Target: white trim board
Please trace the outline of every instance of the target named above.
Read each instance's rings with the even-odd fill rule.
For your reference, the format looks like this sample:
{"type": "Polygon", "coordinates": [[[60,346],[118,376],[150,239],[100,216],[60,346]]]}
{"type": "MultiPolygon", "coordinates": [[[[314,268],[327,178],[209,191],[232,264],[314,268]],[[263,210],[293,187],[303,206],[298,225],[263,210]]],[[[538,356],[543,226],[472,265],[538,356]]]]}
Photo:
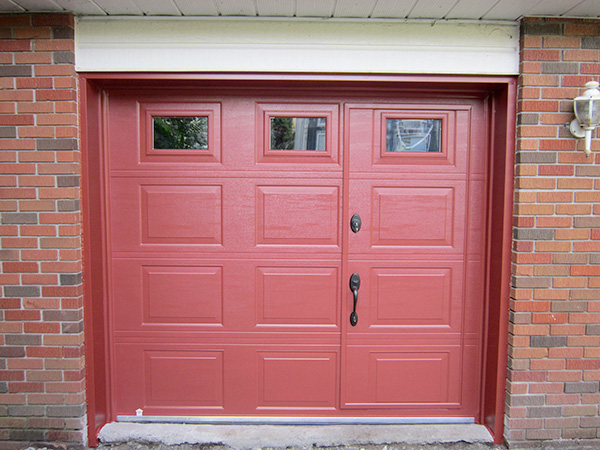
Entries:
{"type": "Polygon", "coordinates": [[[102,18],[80,17],[76,23],[76,69],[81,72],[291,72],[318,73],[384,73],[514,75],[519,73],[519,25],[511,22],[398,21],[320,20],[217,19],[121,18],[102,18]]]}

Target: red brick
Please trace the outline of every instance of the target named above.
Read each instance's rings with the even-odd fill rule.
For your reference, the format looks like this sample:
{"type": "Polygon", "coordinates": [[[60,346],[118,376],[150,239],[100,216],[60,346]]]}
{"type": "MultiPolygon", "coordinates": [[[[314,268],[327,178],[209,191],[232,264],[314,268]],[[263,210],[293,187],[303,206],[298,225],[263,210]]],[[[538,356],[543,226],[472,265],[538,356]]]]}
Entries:
{"type": "Polygon", "coordinates": [[[47,27],[39,27],[33,26],[31,27],[18,27],[14,28],[13,35],[14,39],[50,39],[52,36],[52,32],[51,28],[47,27]]]}
{"type": "Polygon", "coordinates": [[[55,238],[42,238],[40,242],[40,247],[45,249],[46,248],[62,249],[67,248],[78,248],[81,244],[81,240],[77,237],[59,237],[55,238]]]}
{"type": "Polygon", "coordinates": [[[0,380],[3,381],[24,381],[25,377],[24,376],[24,371],[22,370],[0,370],[0,380]]]}
{"type": "Polygon", "coordinates": [[[74,41],[67,39],[59,39],[55,40],[34,40],[34,48],[36,52],[53,51],[74,51],[74,41]]]}
{"type": "Polygon", "coordinates": [[[543,323],[555,324],[558,323],[567,323],[568,319],[568,314],[564,313],[533,313],[532,316],[532,323],[536,324],[543,323]]]}
{"type": "Polygon", "coordinates": [[[509,328],[512,333],[516,335],[534,336],[536,335],[540,336],[544,336],[548,335],[548,325],[543,325],[538,324],[534,325],[510,325],[509,328]]]}
{"type": "Polygon", "coordinates": [[[0,52],[14,52],[31,51],[31,42],[26,40],[0,40],[0,52]]]}
{"type": "Polygon", "coordinates": [[[7,237],[1,239],[1,246],[6,249],[22,249],[37,248],[39,244],[38,243],[37,238],[27,238],[7,237]]]}
{"type": "Polygon", "coordinates": [[[580,370],[574,371],[570,371],[562,370],[560,371],[547,371],[547,377],[548,381],[560,381],[564,382],[575,381],[581,381],[582,377],[582,373],[580,370]]]}
{"type": "Polygon", "coordinates": [[[30,346],[32,347],[27,347],[26,351],[27,357],[32,357],[49,358],[47,357],[56,358],[64,357],[63,356],[62,348],[58,347],[42,347],[34,346],[36,347],[30,346]]]}
{"type": "Polygon", "coordinates": [[[45,226],[41,225],[31,225],[29,226],[25,225],[21,225],[20,229],[23,236],[56,236],[57,232],[56,226],[48,225],[45,226]]]}
{"type": "Polygon", "coordinates": [[[549,348],[549,358],[582,358],[584,354],[583,348],[568,347],[570,348],[549,348]]]}
{"type": "Polygon", "coordinates": [[[596,50],[588,49],[583,50],[565,50],[563,53],[563,61],[576,61],[580,62],[584,61],[597,62],[600,58],[600,51],[596,50]]]}
{"type": "Polygon", "coordinates": [[[532,359],[530,365],[531,370],[560,370],[565,368],[565,361],[561,359],[532,359]]]}
{"type": "Polygon", "coordinates": [[[72,101],[76,100],[76,91],[69,89],[54,89],[50,90],[37,90],[35,94],[36,101],[72,101]]]}
{"type": "Polygon", "coordinates": [[[581,88],[588,82],[590,77],[587,75],[562,75],[562,86],[569,86],[581,88]]]}
{"type": "Polygon", "coordinates": [[[80,199],[80,193],[79,188],[52,188],[50,189],[39,189],[38,194],[39,198],[50,199],[50,198],[57,199],[80,199]]]}
{"type": "Polygon", "coordinates": [[[24,52],[22,53],[15,53],[15,64],[52,64],[52,52],[24,52]]]}
{"type": "MultiPolygon", "coordinates": [[[[10,164],[4,163],[6,164],[0,164],[0,173],[13,174],[35,174],[36,170],[36,166],[33,164],[10,164]]],[[[5,189],[1,189],[0,192],[6,191],[5,189]]],[[[0,197],[5,198],[2,194],[0,193],[0,197]]],[[[23,198],[21,197],[11,197],[14,198],[23,198]]]]}
{"type": "Polygon", "coordinates": [[[36,26],[65,26],[74,27],[74,17],[70,14],[36,14],[32,16],[32,24],[36,26]]]}
{"type": "MultiPolygon", "coordinates": [[[[19,127],[18,132],[19,138],[35,138],[44,137],[53,138],[55,134],[53,127],[46,127],[29,126],[25,127],[19,127]]],[[[51,158],[50,161],[54,161],[54,157],[51,158]]],[[[23,159],[20,160],[23,161],[23,159]]]]}
{"type": "Polygon", "coordinates": [[[521,126],[518,130],[518,137],[557,137],[557,131],[555,127],[543,126],[521,126]]]}
{"type": "Polygon", "coordinates": [[[3,273],[36,273],[39,271],[38,262],[2,262],[3,273]]]}
{"type": "Polygon", "coordinates": [[[25,333],[60,333],[60,323],[51,323],[45,322],[40,323],[30,322],[28,323],[24,323],[23,325],[25,333]]]}
{"type": "Polygon", "coordinates": [[[72,297],[82,295],[82,286],[42,286],[42,297],[72,297]]]}
{"type": "Polygon", "coordinates": [[[39,250],[23,250],[21,253],[21,259],[24,261],[54,261],[58,259],[58,250],[39,250]]]}
{"type": "Polygon", "coordinates": [[[594,347],[600,347],[600,336],[568,336],[568,345],[571,346],[594,347]]]}
{"type": "Polygon", "coordinates": [[[560,61],[561,57],[561,50],[537,49],[524,49],[521,54],[522,56],[522,60],[531,61],[560,61]]]}
{"type": "MultiPolygon", "coordinates": [[[[1,193],[1,187],[16,187],[17,185],[17,178],[16,176],[6,175],[0,175],[0,191],[1,193]]],[[[0,194],[0,198],[2,198],[1,194],[0,194]]]]}
{"type": "Polygon", "coordinates": [[[600,71],[600,64],[596,63],[583,63],[581,64],[581,68],[580,70],[582,74],[586,74],[597,75],[600,71]]]}
{"type": "Polygon", "coordinates": [[[19,207],[21,211],[55,211],[56,207],[55,202],[51,200],[21,200],[19,203],[19,207]]]}
{"type": "Polygon", "coordinates": [[[25,90],[0,90],[0,101],[33,101],[33,91],[25,90]]]}
{"type": "Polygon", "coordinates": [[[540,165],[538,170],[539,175],[553,175],[566,176],[570,176],[574,175],[574,166],[564,165],[540,165]]]}
{"type": "Polygon", "coordinates": [[[53,274],[24,274],[21,276],[22,280],[22,284],[27,285],[36,285],[51,284],[53,285],[58,284],[58,279],[57,275],[53,274]]]}
{"type": "Polygon", "coordinates": [[[44,383],[36,382],[8,382],[8,388],[9,392],[13,393],[20,393],[24,392],[28,393],[37,392],[44,392],[44,383]]]}
{"type": "MultiPolygon", "coordinates": [[[[20,113],[52,113],[54,110],[52,103],[46,103],[48,102],[41,103],[37,103],[23,102],[17,104],[17,111],[20,113]]],[[[39,123],[39,118],[42,116],[38,116],[38,125],[39,123]]]]}
{"type": "MultiPolygon", "coordinates": [[[[57,65],[43,64],[45,65],[38,65],[34,66],[34,75],[38,77],[49,76],[75,76],[75,70],[73,66],[67,64],[57,65]]],[[[42,40],[38,42],[43,42],[42,40]]]]}
{"type": "Polygon", "coordinates": [[[560,49],[565,48],[581,48],[581,38],[577,37],[567,36],[543,36],[543,48],[558,48],[560,49]]]}
{"type": "Polygon", "coordinates": [[[557,228],[559,227],[564,228],[568,228],[572,227],[573,223],[573,219],[570,217],[538,217],[536,221],[536,225],[541,228],[549,227],[552,228],[557,228]]]}
{"type": "Polygon", "coordinates": [[[44,273],[75,273],[81,270],[81,262],[62,262],[41,262],[41,271],[44,273]]]}
{"type": "Polygon", "coordinates": [[[576,252],[600,252],[600,242],[592,241],[583,241],[579,242],[574,242],[573,245],[573,250],[576,252]]]}
{"type": "MultiPolygon", "coordinates": [[[[549,178],[517,178],[515,181],[515,187],[522,189],[554,189],[556,185],[556,180],[549,178]]],[[[535,213],[531,213],[531,215],[535,215],[535,213]]]]}
{"type": "MultiPolygon", "coordinates": [[[[559,85],[559,75],[541,75],[525,74],[520,77],[523,86],[555,86],[559,85]]],[[[578,85],[582,87],[582,84],[578,85]]]]}
{"type": "Polygon", "coordinates": [[[543,252],[570,252],[572,249],[572,245],[570,242],[562,241],[536,241],[535,247],[536,251],[543,252]]]}
{"type": "Polygon", "coordinates": [[[557,277],[553,279],[553,287],[560,288],[586,287],[588,278],[584,277],[557,277]]]}
{"type": "Polygon", "coordinates": [[[18,89],[52,89],[53,85],[53,78],[16,78],[16,85],[18,89]]]}
{"type": "Polygon", "coordinates": [[[61,302],[59,299],[43,298],[29,298],[27,299],[23,299],[23,304],[24,308],[33,309],[59,309],[61,306],[61,302]]]}
{"type": "Polygon", "coordinates": [[[512,381],[526,381],[530,382],[535,381],[545,381],[546,377],[545,372],[541,371],[524,371],[526,372],[518,371],[509,371],[508,375],[508,379],[512,381]]]}
{"type": "Polygon", "coordinates": [[[59,383],[46,383],[46,388],[47,392],[75,393],[80,392],[84,389],[83,382],[68,382],[64,381],[59,383]]]}
{"type": "Polygon", "coordinates": [[[523,111],[537,112],[535,111],[544,112],[559,112],[559,105],[558,101],[554,100],[523,100],[519,102],[520,110],[523,111]]]}
{"type": "Polygon", "coordinates": [[[6,310],[5,313],[5,320],[12,321],[39,321],[41,318],[40,312],[35,310],[6,310]]]}
{"type": "Polygon", "coordinates": [[[564,33],[567,37],[568,35],[579,36],[594,36],[600,34],[600,29],[599,31],[598,25],[593,24],[577,23],[565,23],[564,33]]]}
{"type": "Polygon", "coordinates": [[[18,183],[19,187],[50,187],[56,185],[56,178],[53,176],[42,176],[40,175],[26,176],[23,175],[18,177],[18,183]]]}
{"type": "Polygon", "coordinates": [[[58,175],[63,174],[76,174],[79,172],[79,168],[77,164],[63,164],[37,164],[38,174],[54,174],[58,175]]]}
{"type": "Polygon", "coordinates": [[[556,213],[562,215],[587,215],[591,214],[592,210],[591,205],[581,205],[575,204],[571,205],[561,204],[557,204],[556,207],[556,213]]]}
{"type": "Polygon", "coordinates": [[[62,395],[53,393],[54,394],[29,394],[27,397],[28,403],[31,405],[41,404],[42,405],[46,405],[63,404],[64,400],[62,395]]]}

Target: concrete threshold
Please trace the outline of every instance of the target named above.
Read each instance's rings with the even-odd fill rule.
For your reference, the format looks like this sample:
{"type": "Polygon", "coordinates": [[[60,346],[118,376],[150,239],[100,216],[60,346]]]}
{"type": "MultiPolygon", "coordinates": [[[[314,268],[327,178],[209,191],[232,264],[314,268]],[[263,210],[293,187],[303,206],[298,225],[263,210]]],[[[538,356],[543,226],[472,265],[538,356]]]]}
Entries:
{"type": "Polygon", "coordinates": [[[222,445],[241,450],[261,448],[320,447],[409,444],[447,444],[461,442],[480,444],[491,444],[493,439],[486,427],[474,424],[421,424],[397,425],[229,425],[154,423],[126,423],[115,422],[105,425],[101,430],[99,436],[101,442],[107,444],[115,444],[127,442],[135,442],[172,445],[188,444],[215,445],[222,445]]]}

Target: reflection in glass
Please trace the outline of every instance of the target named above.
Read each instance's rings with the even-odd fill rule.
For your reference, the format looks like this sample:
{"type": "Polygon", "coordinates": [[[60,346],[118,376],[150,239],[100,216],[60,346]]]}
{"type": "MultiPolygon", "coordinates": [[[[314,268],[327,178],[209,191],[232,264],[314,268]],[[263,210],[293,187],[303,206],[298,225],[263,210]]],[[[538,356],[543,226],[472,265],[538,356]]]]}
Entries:
{"type": "Polygon", "coordinates": [[[387,119],[386,128],[386,151],[391,152],[441,152],[441,120],[437,119],[387,119]]]}
{"type": "Polygon", "coordinates": [[[325,151],[326,131],[326,118],[290,117],[271,117],[271,149],[276,150],[308,150],[325,151]]]}
{"type": "Polygon", "coordinates": [[[208,117],[153,117],[153,149],[208,149],[208,117]]]}

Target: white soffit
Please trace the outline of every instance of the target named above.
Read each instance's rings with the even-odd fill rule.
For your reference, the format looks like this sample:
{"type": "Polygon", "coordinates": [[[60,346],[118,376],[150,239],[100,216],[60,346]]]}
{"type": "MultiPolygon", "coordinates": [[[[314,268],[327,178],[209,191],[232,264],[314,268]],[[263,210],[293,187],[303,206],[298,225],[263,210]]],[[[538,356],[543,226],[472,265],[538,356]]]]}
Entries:
{"type": "Polygon", "coordinates": [[[518,74],[519,66],[518,48],[519,44],[519,24],[506,22],[402,21],[319,20],[251,19],[201,19],[103,18],[81,17],[76,22],[76,70],[83,72],[141,72],[257,72],[364,73],[485,74],[518,74]]]}

